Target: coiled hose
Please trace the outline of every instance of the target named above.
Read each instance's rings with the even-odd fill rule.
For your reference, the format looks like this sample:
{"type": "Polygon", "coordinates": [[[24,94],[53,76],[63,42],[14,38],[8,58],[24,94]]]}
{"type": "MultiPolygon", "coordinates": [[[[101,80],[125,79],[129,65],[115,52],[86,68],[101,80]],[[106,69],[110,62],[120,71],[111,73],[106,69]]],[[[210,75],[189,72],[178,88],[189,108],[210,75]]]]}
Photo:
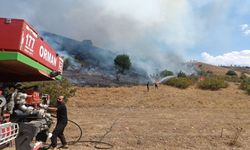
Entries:
{"type": "MultiPolygon", "coordinates": [[[[78,128],[80,132],[79,131],[79,136],[76,140],[72,141],[68,141],[68,145],[73,145],[77,143],[92,143],[96,145],[94,147],[97,149],[112,149],[113,147],[113,145],[109,143],[105,142],[102,142],[102,141],[107,134],[106,132],[103,137],[98,141],[93,140],[87,141],[81,140],[82,136],[83,136],[83,132],[81,127],[75,122],[71,120],[69,120],[67,121],[73,124],[78,128]],[[105,145],[107,146],[104,146],[105,145]]],[[[52,115],[53,118],[56,118],[56,116],[52,115]]],[[[45,148],[48,149],[52,146],[47,147],[49,148],[45,148]]]]}

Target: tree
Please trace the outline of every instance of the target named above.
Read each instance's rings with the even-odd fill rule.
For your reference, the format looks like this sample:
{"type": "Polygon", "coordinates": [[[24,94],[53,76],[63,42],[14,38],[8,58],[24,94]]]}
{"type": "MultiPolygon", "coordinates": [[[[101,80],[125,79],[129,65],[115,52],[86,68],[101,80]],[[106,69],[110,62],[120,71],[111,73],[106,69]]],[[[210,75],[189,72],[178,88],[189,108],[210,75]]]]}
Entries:
{"type": "Polygon", "coordinates": [[[75,55],[74,56],[74,60],[75,58],[76,62],[80,64],[79,71],[78,69],[79,73],[83,67],[86,66],[87,63],[86,62],[84,59],[84,56],[80,53],[79,52],[75,55]]]}
{"type": "Polygon", "coordinates": [[[161,77],[171,76],[174,75],[172,71],[166,70],[162,70],[164,71],[160,72],[161,77]]]}
{"type": "Polygon", "coordinates": [[[117,55],[115,59],[114,60],[114,65],[116,66],[117,70],[117,74],[122,73],[123,75],[125,70],[129,70],[131,67],[131,62],[129,56],[125,54],[121,54],[123,55],[117,55]]]}
{"type": "Polygon", "coordinates": [[[70,62],[69,58],[65,58],[64,61],[63,70],[67,70],[67,68],[71,65],[70,62]]]}
{"type": "Polygon", "coordinates": [[[184,72],[180,71],[177,75],[177,77],[186,77],[186,74],[184,72]]]}
{"type": "Polygon", "coordinates": [[[233,70],[229,70],[226,74],[226,75],[231,76],[237,76],[237,73],[233,70]]]}
{"type": "Polygon", "coordinates": [[[61,95],[65,96],[65,101],[69,100],[67,99],[75,95],[76,90],[72,85],[66,78],[62,78],[62,80],[55,81],[51,81],[29,82],[23,83],[25,87],[36,86],[38,86],[41,93],[44,94],[49,94],[51,99],[50,104],[53,106],[57,105],[56,104],[57,97],[61,95]]]}

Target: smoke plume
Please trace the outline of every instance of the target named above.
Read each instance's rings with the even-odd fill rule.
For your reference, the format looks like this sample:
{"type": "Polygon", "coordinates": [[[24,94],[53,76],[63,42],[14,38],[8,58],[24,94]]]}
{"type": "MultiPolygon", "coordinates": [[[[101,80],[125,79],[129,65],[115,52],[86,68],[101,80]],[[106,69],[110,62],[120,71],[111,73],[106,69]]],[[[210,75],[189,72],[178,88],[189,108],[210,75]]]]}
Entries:
{"type": "Polygon", "coordinates": [[[198,42],[202,39],[199,34],[204,30],[197,22],[197,20],[208,26],[208,23],[204,22],[200,17],[195,14],[193,7],[199,8],[209,2],[202,2],[195,0],[188,1],[188,0],[117,0],[76,0],[72,1],[52,0],[44,0],[40,1],[28,0],[13,0],[11,1],[5,0],[1,2],[0,11],[0,15],[4,17],[24,18],[37,29],[43,31],[47,31],[68,37],[81,41],[85,39],[90,39],[99,47],[112,50],[117,53],[124,53],[130,56],[133,64],[151,74],[158,70],[167,69],[176,72],[181,70],[187,73],[193,73],[192,69],[183,65],[182,53],[186,50],[193,47],[198,42]]]}

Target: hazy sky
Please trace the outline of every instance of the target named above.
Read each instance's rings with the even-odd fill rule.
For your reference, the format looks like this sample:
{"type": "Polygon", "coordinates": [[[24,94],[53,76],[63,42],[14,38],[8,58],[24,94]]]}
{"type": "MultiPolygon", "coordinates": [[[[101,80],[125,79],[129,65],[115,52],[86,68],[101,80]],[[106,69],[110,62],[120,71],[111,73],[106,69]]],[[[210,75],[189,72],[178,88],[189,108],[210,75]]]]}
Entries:
{"type": "Polygon", "coordinates": [[[215,64],[231,65],[229,64],[250,65],[250,0],[1,0],[0,5],[0,17],[6,17],[23,18],[39,30],[43,30],[62,35],[78,40],[91,39],[98,47],[108,48],[128,54],[133,53],[147,57],[155,55],[164,61],[167,57],[163,57],[162,54],[167,55],[172,52],[182,57],[186,60],[199,60],[215,64]]]}

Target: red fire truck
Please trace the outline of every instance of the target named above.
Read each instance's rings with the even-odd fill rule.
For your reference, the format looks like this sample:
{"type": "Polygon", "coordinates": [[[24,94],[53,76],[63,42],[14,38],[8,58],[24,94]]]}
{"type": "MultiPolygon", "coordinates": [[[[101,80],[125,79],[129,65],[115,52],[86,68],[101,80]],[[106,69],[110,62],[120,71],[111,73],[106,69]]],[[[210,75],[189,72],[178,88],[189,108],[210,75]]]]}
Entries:
{"type": "Polygon", "coordinates": [[[62,78],[63,64],[63,60],[54,49],[50,47],[36,31],[25,20],[21,19],[0,18],[0,97],[0,147],[5,145],[14,139],[16,139],[15,143],[17,150],[22,149],[29,150],[38,149],[46,138],[47,132],[50,126],[51,117],[47,110],[49,103],[48,95],[44,95],[43,98],[34,87],[30,88],[21,88],[19,82],[36,81],[59,80],[62,78]],[[37,143],[32,143],[34,136],[36,139],[37,143]]]}

